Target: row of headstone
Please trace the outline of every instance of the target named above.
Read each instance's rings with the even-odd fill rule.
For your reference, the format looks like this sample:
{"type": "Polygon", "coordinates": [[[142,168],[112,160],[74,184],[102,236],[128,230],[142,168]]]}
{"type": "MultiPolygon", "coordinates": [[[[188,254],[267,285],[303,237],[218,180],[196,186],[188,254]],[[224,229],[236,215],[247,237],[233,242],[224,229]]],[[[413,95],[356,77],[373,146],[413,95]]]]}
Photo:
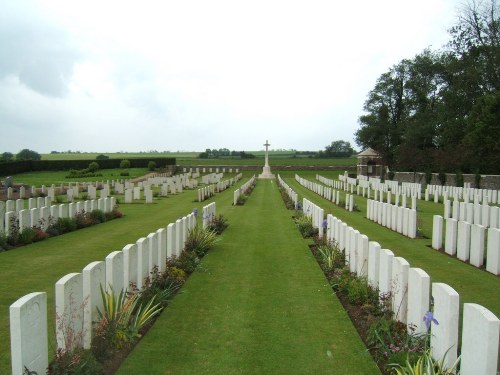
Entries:
{"type": "Polygon", "coordinates": [[[198,202],[201,202],[205,200],[210,198],[216,194],[214,193],[219,193],[224,191],[241,179],[242,175],[241,173],[227,180],[217,182],[216,184],[209,185],[201,188],[197,190],[197,194],[198,202]]]}
{"type": "Polygon", "coordinates": [[[306,188],[328,200],[332,201],[335,196],[335,194],[334,190],[330,187],[325,186],[301,177],[297,174],[295,174],[295,179],[298,183],[306,188]]]}
{"type": "Polygon", "coordinates": [[[417,230],[417,211],[415,210],[374,200],[368,199],[367,202],[367,218],[383,226],[399,233],[412,239],[416,238],[417,230]]]}
{"type": "Polygon", "coordinates": [[[313,227],[318,229],[318,237],[322,239],[324,232],[324,210],[312,202],[305,198],[303,198],[303,213],[308,217],[312,217],[312,223],[313,227]]]}
{"type": "Polygon", "coordinates": [[[433,195],[435,202],[443,201],[451,197],[455,200],[462,200],[467,203],[472,202],[476,204],[484,203],[485,204],[500,204],[500,191],[493,189],[485,189],[471,188],[469,184],[462,187],[435,185],[427,185],[425,192],[425,200],[429,201],[430,195],[433,195]]]}
{"type": "Polygon", "coordinates": [[[12,225],[16,220],[21,231],[27,228],[38,227],[43,230],[46,230],[52,221],[56,221],[60,218],[73,218],[78,212],[90,212],[96,209],[102,210],[104,212],[111,212],[116,204],[116,199],[113,197],[104,199],[80,201],[75,203],[45,206],[40,208],[22,209],[18,211],[5,211],[5,208],[11,208],[3,205],[0,201],[0,231],[8,236],[12,225]]]}
{"type": "MultiPolygon", "coordinates": [[[[226,169],[228,173],[233,173],[233,168],[218,167],[212,168],[204,168],[197,167],[195,168],[189,168],[189,172],[192,173],[211,173],[216,172],[214,173],[219,173],[219,171],[222,171],[222,173],[226,173],[226,169]]],[[[238,174],[239,172],[239,168],[235,168],[237,169],[234,169],[234,173],[238,174]]],[[[183,172],[188,172],[187,168],[183,168],[183,172]]]]}
{"type": "Polygon", "coordinates": [[[445,199],[444,204],[444,219],[452,218],[458,221],[466,221],[472,224],[478,224],[487,227],[500,228],[500,207],[496,206],[489,206],[488,204],[468,203],[455,200],[453,201],[445,199]]]}
{"type": "Polygon", "coordinates": [[[247,191],[250,186],[255,183],[256,179],[256,177],[254,174],[250,179],[237,189],[234,191],[233,196],[233,205],[237,205],[238,198],[247,191]]]}
{"type": "Polygon", "coordinates": [[[202,183],[206,185],[211,184],[215,184],[219,182],[223,177],[223,173],[209,173],[211,174],[203,175],[202,178],[202,183]]]}
{"type": "Polygon", "coordinates": [[[278,179],[280,186],[284,188],[287,194],[292,201],[293,201],[295,209],[299,208],[298,207],[298,194],[292,189],[290,187],[281,177],[278,173],[278,179]]]}
{"type": "MultiPolygon", "coordinates": [[[[86,349],[90,348],[93,330],[92,323],[98,320],[97,309],[102,309],[101,287],[107,290],[113,289],[115,293],[129,289],[131,285],[136,285],[140,290],[156,265],[160,272],[165,270],[167,258],[179,256],[184,248],[188,233],[196,224],[196,218],[193,212],[165,228],[161,228],[145,237],[140,239],[134,244],[128,244],[120,251],[113,251],[102,261],[96,261],[89,264],[79,273],[71,273],[58,280],[55,286],[56,334],[57,348],[63,350],[81,347],[86,349]],[[73,337],[72,343],[67,341],[68,333],[73,337]]],[[[35,292],[24,296],[10,306],[10,322],[12,369],[13,374],[24,374],[26,369],[41,374],[46,372],[48,365],[47,299],[46,292],[35,292]]]]}
{"type": "MultiPolygon", "coordinates": [[[[415,333],[424,333],[428,330],[422,318],[430,308],[430,301],[433,300],[433,314],[440,324],[431,324],[431,353],[436,360],[443,360],[444,368],[450,368],[458,357],[460,307],[458,293],[448,285],[443,283],[431,283],[430,277],[423,269],[411,267],[403,257],[396,257],[391,250],[381,248],[379,243],[372,241],[365,235],[328,213],[327,218],[327,240],[336,242],[339,248],[345,254],[350,270],[360,276],[366,276],[370,285],[378,289],[381,297],[390,296],[393,311],[396,319],[415,329],[415,333]]],[[[462,323],[462,338],[460,370],[462,375],[483,374],[495,374],[497,367],[500,327],[500,320],[491,312],[482,306],[465,302],[462,323]]]]}
{"type": "Polygon", "coordinates": [[[444,251],[451,256],[455,256],[459,259],[477,267],[482,267],[486,259],[486,270],[496,275],[500,275],[500,229],[496,228],[488,228],[478,224],[474,224],[464,221],[460,221],[450,218],[444,220],[442,216],[438,215],[433,215],[432,248],[439,250],[443,248],[443,232],[444,234],[444,251]]]}

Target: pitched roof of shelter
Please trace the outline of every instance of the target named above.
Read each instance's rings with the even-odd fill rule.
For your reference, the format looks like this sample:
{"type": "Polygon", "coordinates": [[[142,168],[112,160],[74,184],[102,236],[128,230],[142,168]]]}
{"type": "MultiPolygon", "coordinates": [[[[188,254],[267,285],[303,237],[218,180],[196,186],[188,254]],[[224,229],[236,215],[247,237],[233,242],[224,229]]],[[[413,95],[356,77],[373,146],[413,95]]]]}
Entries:
{"type": "Polygon", "coordinates": [[[379,153],[378,153],[374,150],[372,148],[368,148],[358,154],[357,156],[360,157],[380,157],[379,153]]]}

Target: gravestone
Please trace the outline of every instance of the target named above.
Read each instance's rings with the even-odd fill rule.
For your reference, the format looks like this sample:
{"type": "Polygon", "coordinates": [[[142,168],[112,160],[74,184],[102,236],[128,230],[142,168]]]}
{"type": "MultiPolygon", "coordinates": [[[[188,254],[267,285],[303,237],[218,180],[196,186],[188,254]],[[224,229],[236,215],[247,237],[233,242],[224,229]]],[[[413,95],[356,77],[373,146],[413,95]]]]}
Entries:
{"type": "Polygon", "coordinates": [[[431,349],[433,358],[439,360],[443,359],[444,368],[450,368],[457,359],[458,341],[459,311],[459,295],[455,290],[448,285],[443,283],[432,283],[432,297],[434,301],[434,309],[433,314],[440,324],[435,324],[431,323],[431,349]]]}
{"type": "Polygon", "coordinates": [[[144,281],[149,275],[149,246],[147,238],[141,238],[136,241],[137,247],[137,286],[138,290],[142,290],[144,286],[144,281]]]}
{"type": "Polygon", "coordinates": [[[407,290],[408,288],[408,280],[409,264],[403,257],[393,257],[392,274],[392,309],[396,320],[406,324],[407,320],[408,298],[407,290]]]}
{"type": "Polygon", "coordinates": [[[471,224],[467,222],[463,221],[458,221],[457,238],[457,258],[463,261],[469,260],[470,253],[471,233],[471,224]]]}
{"type": "Polygon", "coordinates": [[[500,275],[500,230],[496,228],[488,228],[487,245],[487,249],[486,270],[491,273],[495,275],[500,275]]]}
{"type": "Polygon", "coordinates": [[[457,228],[458,222],[452,218],[448,218],[447,220],[446,218],[446,225],[445,248],[445,252],[450,255],[454,256],[456,254],[457,244],[457,228]]]}
{"type": "Polygon", "coordinates": [[[124,268],[123,251],[114,251],[109,254],[105,257],[106,279],[106,286],[113,289],[115,293],[120,293],[124,289],[128,287],[124,282],[124,268]]]}
{"type": "Polygon", "coordinates": [[[426,272],[419,268],[409,268],[408,277],[408,311],[407,320],[409,333],[411,333],[410,326],[411,325],[416,328],[414,334],[423,334],[427,332],[427,328],[423,320],[424,315],[429,311],[430,295],[430,277],[426,272]]]}
{"type": "Polygon", "coordinates": [[[83,345],[84,349],[90,349],[93,330],[92,324],[98,320],[97,307],[102,311],[103,303],[101,293],[101,287],[104,289],[106,285],[106,269],[104,261],[96,261],[89,264],[83,268],[82,274],[83,282],[83,300],[87,302],[84,305],[83,328],[83,345]]]}
{"type": "Polygon", "coordinates": [[[83,346],[83,299],[83,279],[81,273],[71,273],[66,275],[57,281],[55,287],[56,321],[56,329],[57,349],[68,350],[83,346]],[[70,336],[74,340],[67,341],[70,336]]]}
{"type": "Polygon", "coordinates": [[[439,215],[434,215],[433,218],[433,222],[432,243],[432,248],[436,250],[440,250],[442,248],[443,242],[443,217],[439,215]]]}
{"type": "Polygon", "coordinates": [[[484,252],[485,226],[473,224],[471,227],[471,235],[470,256],[469,261],[471,265],[473,265],[480,268],[483,264],[484,252]]]}
{"type": "Polygon", "coordinates": [[[45,374],[48,366],[48,344],[47,321],[47,294],[44,292],[36,292],[25,295],[13,303],[9,308],[10,316],[10,334],[12,373],[14,375],[21,375],[25,374],[25,368],[39,374],[45,374]]]}
{"type": "Polygon", "coordinates": [[[471,303],[465,303],[463,310],[463,320],[460,374],[464,375],[487,374],[495,374],[497,370],[498,350],[499,346],[500,320],[490,311],[482,306],[471,303]]]}
{"type": "Polygon", "coordinates": [[[379,261],[379,293],[380,297],[387,296],[392,290],[392,269],[394,254],[391,250],[386,249],[382,249],[379,254],[380,254],[379,261]]]}

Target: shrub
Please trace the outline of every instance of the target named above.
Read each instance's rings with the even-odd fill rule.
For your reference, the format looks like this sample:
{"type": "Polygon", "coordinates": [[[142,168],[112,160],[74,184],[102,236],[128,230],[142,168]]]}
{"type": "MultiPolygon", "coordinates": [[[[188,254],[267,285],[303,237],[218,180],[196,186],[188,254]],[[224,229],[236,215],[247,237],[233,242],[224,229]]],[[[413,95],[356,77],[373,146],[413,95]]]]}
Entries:
{"type": "Polygon", "coordinates": [[[126,169],[130,168],[131,163],[130,162],[129,160],[125,159],[123,160],[121,160],[120,165],[120,169],[126,169]]]}
{"type": "Polygon", "coordinates": [[[191,252],[183,251],[180,255],[175,261],[176,266],[181,269],[187,274],[191,274],[197,267],[199,263],[199,259],[196,254],[197,253],[191,252]]]}
{"type": "Polygon", "coordinates": [[[301,234],[304,238],[309,238],[314,236],[314,235],[318,233],[317,229],[313,227],[312,220],[312,218],[306,215],[299,215],[299,216],[295,218],[295,222],[301,234]]]}
{"type": "Polygon", "coordinates": [[[49,226],[48,230],[49,234],[55,233],[60,234],[71,232],[77,229],[77,226],[75,221],[70,218],[63,218],[59,217],[55,223],[50,225],[49,226]]]}
{"type": "Polygon", "coordinates": [[[58,349],[54,359],[49,365],[47,372],[48,375],[64,375],[68,374],[81,375],[87,375],[102,374],[102,367],[90,350],[85,350],[81,348],[76,348],[76,349],[69,351],[58,349]]]}
{"type": "Polygon", "coordinates": [[[94,339],[92,344],[94,353],[101,358],[105,358],[114,350],[120,349],[130,344],[131,342],[140,337],[139,331],[157,315],[161,310],[160,304],[154,304],[154,298],[144,304],[139,304],[139,294],[135,293],[129,296],[124,289],[117,293],[112,289],[105,292],[101,285],[101,296],[103,304],[102,310],[98,308],[98,320],[94,339]]]}
{"type": "Polygon", "coordinates": [[[222,234],[222,233],[229,225],[226,218],[221,214],[219,214],[213,218],[211,222],[208,226],[208,229],[215,232],[218,235],[222,234]]]}
{"type": "Polygon", "coordinates": [[[18,238],[18,242],[23,245],[25,245],[33,243],[35,239],[35,230],[32,228],[25,228],[19,233],[18,238]]]}
{"type": "Polygon", "coordinates": [[[361,305],[365,304],[368,300],[369,293],[368,290],[368,284],[366,278],[354,278],[349,284],[347,288],[347,294],[349,302],[354,305],[361,305]]]}
{"type": "Polygon", "coordinates": [[[442,186],[443,184],[443,187],[446,183],[446,174],[443,172],[439,172],[438,177],[439,180],[442,186]]]}
{"type": "Polygon", "coordinates": [[[320,243],[317,248],[319,260],[322,267],[326,272],[328,272],[338,268],[342,268],[345,263],[345,255],[338,247],[335,243],[320,243]]]}
{"type": "Polygon", "coordinates": [[[98,163],[96,162],[91,162],[88,167],[88,170],[92,173],[96,172],[100,167],[98,163]]]}
{"type": "Polygon", "coordinates": [[[186,243],[185,244],[185,251],[190,252],[194,252],[197,256],[197,257],[201,258],[214,246],[217,241],[216,232],[209,229],[205,229],[201,226],[197,225],[189,231],[186,243]]]}
{"type": "Polygon", "coordinates": [[[106,217],[105,214],[102,210],[96,209],[90,212],[90,219],[92,223],[93,224],[97,224],[102,223],[106,221],[106,217]]]}
{"type": "Polygon", "coordinates": [[[154,171],[156,168],[156,162],[154,161],[149,161],[148,164],[148,170],[150,171],[154,171]]]}
{"type": "Polygon", "coordinates": [[[239,205],[244,205],[248,197],[244,194],[240,194],[237,199],[237,200],[236,204],[239,205]]]}
{"type": "Polygon", "coordinates": [[[124,170],[120,172],[120,176],[130,176],[130,174],[128,170],[124,170]]]}

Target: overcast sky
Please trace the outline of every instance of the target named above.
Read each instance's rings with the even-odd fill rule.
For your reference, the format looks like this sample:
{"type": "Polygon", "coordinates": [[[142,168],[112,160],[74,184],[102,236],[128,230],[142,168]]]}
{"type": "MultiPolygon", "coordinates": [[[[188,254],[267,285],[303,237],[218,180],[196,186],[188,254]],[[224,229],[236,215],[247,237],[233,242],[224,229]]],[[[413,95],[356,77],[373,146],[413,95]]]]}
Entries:
{"type": "Polygon", "coordinates": [[[200,151],[209,148],[228,148],[232,150],[259,150],[268,138],[272,149],[320,150],[334,140],[343,139],[354,143],[354,136],[366,97],[380,75],[404,58],[411,58],[427,47],[439,49],[449,40],[447,29],[455,22],[458,0],[400,0],[316,1],[234,0],[166,1],[50,0],[44,1],[0,0],[0,153],[6,151],[15,153],[25,147],[42,153],[53,151],[75,150],[96,152],[166,150],[200,151]]]}

